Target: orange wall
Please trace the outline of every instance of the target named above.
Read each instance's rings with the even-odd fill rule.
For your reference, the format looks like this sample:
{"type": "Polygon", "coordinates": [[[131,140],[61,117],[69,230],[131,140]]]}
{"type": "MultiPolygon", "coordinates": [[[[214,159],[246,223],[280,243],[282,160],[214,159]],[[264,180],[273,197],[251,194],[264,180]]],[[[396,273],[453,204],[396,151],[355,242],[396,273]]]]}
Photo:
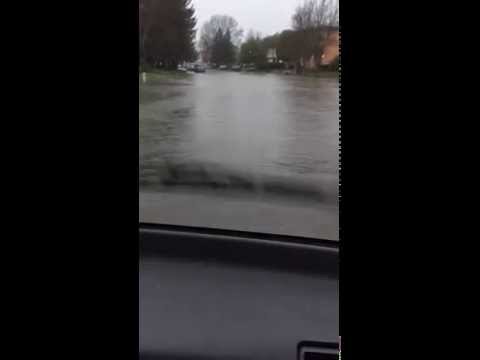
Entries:
{"type": "Polygon", "coordinates": [[[323,65],[327,65],[331,63],[335,58],[339,56],[339,32],[335,32],[335,33],[330,34],[326,41],[324,52],[322,56],[321,64],[323,65]]]}

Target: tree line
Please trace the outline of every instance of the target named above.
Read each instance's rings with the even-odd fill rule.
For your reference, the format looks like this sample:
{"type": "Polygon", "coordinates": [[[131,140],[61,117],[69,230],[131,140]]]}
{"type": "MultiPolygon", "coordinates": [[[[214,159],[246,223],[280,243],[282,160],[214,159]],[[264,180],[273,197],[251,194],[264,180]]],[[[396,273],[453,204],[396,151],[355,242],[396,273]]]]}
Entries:
{"type": "MultiPolygon", "coordinates": [[[[307,60],[313,56],[317,59],[321,58],[327,44],[328,36],[339,29],[339,5],[338,0],[305,0],[302,4],[297,7],[292,18],[292,28],[263,38],[251,30],[240,50],[240,60],[243,62],[254,63],[258,66],[265,65],[267,53],[268,49],[276,49],[276,57],[283,62],[290,63],[297,63],[302,59],[307,60]]],[[[338,67],[338,59],[332,63],[332,68],[338,67]]]]}
{"type": "Polygon", "coordinates": [[[306,0],[297,7],[292,17],[292,28],[270,36],[264,37],[254,31],[250,31],[243,42],[243,31],[235,19],[227,15],[214,15],[201,28],[198,45],[199,53],[195,48],[196,28],[197,22],[195,16],[195,10],[192,4],[192,0],[139,0],[139,56],[140,66],[162,67],[168,69],[175,69],[179,63],[186,61],[195,61],[200,56],[203,61],[220,65],[230,65],[237,62],[242,63],[254,64],[260,67],[268,65],[267,60],[267,53],[269,49],[276,49],[276,58],[285,63],[294,63],[302,59],[307,59],[313,56],[317,58],[321,56],[325,48],[328,35],[333,31],[337,31],[339,24],[339,7],[338,0],[306,0]]]}
{"type": "MultiPolygon", "coordinates": [[[[267,54],[269,49],[276,49],[276,58],[285,63],[297,63],[302,59],[306,60],[313,57],[317,59],[321,58],[327,44],[327,37],[333,32],[338,31],[339,23],[339,0],[306,0],[297,7],[292,17],[292,28],[270,36],[263,37],[257,32],[250,30],[242,43],[243,31],[232,17],[225,15],[215,15],[202,27],[200,37],[200,52],[202,59],[206,62],[212,62],[218,64],[232,64],[232,55],[237,63],[254,64],[258,67],[268,68],[274,66],[267,61],[267,54]],[[229,50],[219,51],[221,47],[229,50]],[[227,33],[231,35],[225,37],[227,33]],[[220,34],[224,35],[223,39],[220,34]]],[[[336,68],[338,64],[338,59],[332,64],[332,68],[336,68]]]]}

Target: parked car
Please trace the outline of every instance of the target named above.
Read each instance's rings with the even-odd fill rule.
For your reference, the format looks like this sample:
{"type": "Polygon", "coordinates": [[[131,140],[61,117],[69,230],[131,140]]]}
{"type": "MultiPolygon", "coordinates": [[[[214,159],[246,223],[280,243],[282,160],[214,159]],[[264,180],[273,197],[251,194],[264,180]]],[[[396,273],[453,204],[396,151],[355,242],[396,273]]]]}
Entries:
{"type": "Polygon", "coordinates": [[[228,68],[228,66],[226,65],[220,65],[219,68],[219,70],[227,70],[228,68]]]}
{"type": "Polygon", "coordinates": [[[196,73],[205,73],[206,71],[206,69],[204,65],[200,64],[195,64],[193,70],[196,73]]]}
{"type": "Polygon", "coordinates": [[[241,69],[241,65],[233,65],[231,69],[234,71],[241,71],[242,67],[241,69]]]}

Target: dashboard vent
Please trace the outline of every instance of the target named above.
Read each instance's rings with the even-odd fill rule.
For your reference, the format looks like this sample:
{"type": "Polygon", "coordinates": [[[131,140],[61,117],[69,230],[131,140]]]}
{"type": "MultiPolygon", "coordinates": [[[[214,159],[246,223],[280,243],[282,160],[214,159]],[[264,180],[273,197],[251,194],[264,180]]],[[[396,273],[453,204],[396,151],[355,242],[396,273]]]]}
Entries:
{"type": "Polygon", "coordinates": [[[339,360],[339,344],[337,343],[318,342],[310,341],[304,341],[299,343],[297,349],[297,360],[339,360]]]}

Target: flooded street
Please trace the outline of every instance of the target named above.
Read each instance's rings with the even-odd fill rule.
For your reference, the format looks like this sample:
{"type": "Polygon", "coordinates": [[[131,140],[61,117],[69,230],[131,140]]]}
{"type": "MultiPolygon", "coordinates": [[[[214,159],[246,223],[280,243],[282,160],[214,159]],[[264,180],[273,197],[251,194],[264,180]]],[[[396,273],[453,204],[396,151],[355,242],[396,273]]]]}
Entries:
{"type": "Polygon", "coordinates": [[[265,74],[210,71],[204,74],[182,75],[148,74],[146,83],[140,82],[140,175],[140,221],[276,233],[338,240],[339,84],[337,77],[329,75],[319,78],[265,74]]]}

